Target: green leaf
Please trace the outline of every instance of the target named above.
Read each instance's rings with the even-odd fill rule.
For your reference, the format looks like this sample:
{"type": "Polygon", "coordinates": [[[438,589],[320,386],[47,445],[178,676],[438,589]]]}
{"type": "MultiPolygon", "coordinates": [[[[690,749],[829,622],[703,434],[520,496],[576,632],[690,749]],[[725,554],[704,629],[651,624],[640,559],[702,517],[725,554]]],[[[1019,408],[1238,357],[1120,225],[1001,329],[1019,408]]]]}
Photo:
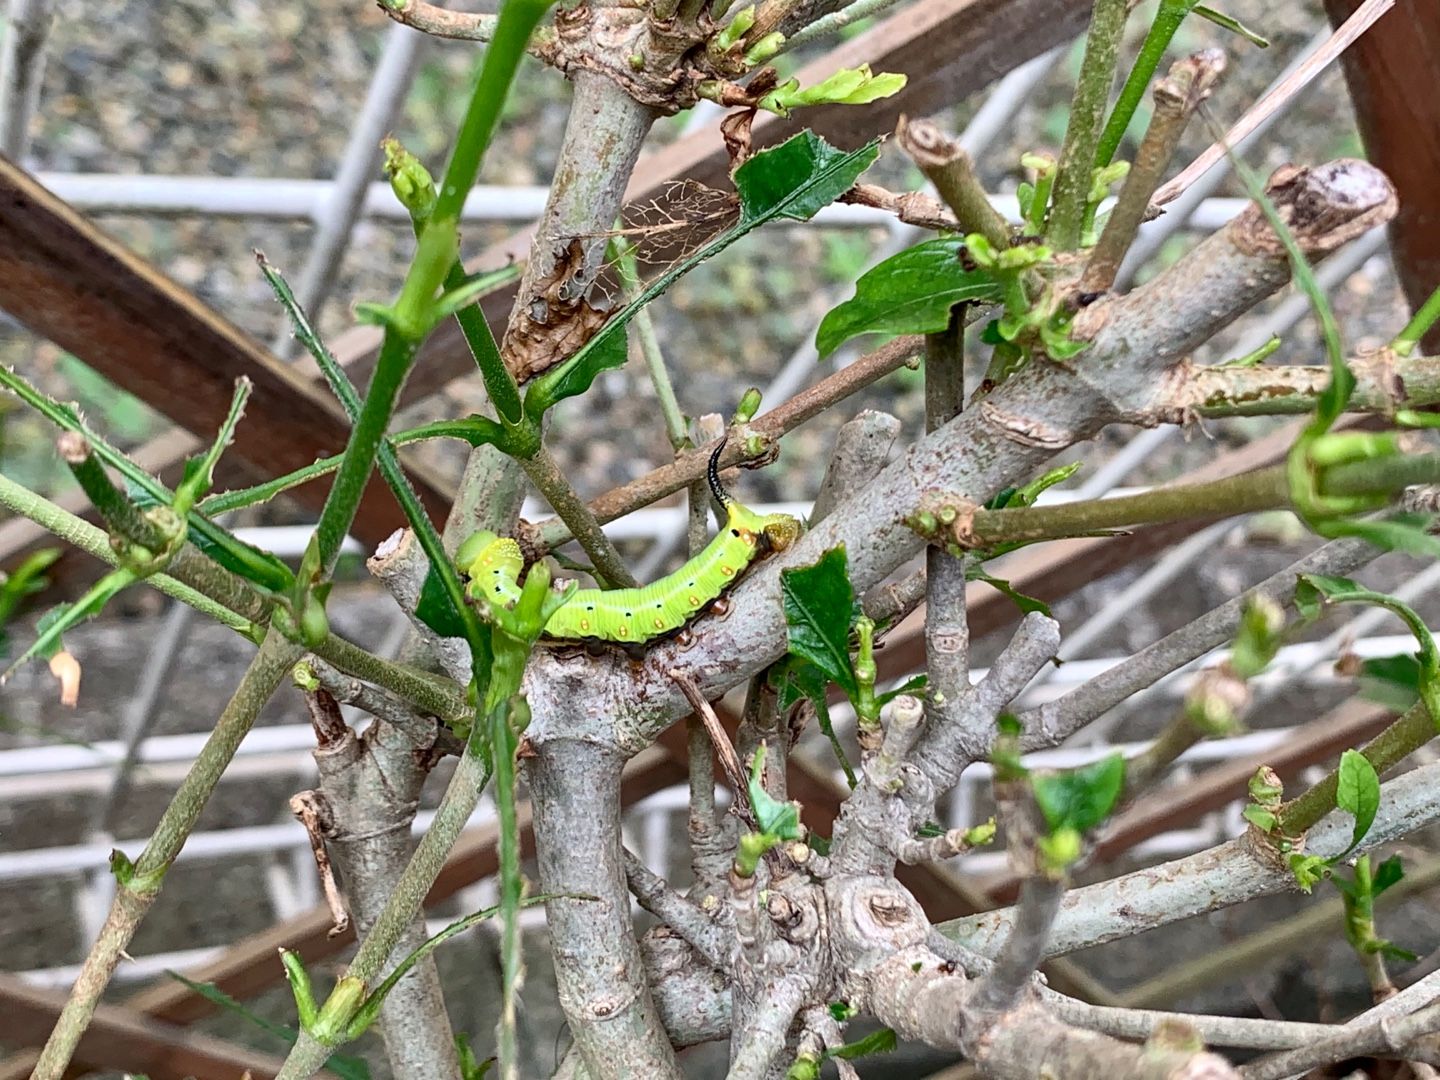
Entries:
{"type": "Polygon", "coordinates": [[[532,381],[525,397],[525,411],[532,419],[540,416],[557,401],[574,393],[560,393],[560,388],[581,392],[593,382],[594,375],[571,382],[573,370],[592,367],[594,373],[623,362],[625,351],[624,328],[636,314],[682,276],[765,223],[780,217],[804,221],[845,192],[878,156],[879,142],[873,141],[855,151],[841,152],[807,130],[780,145],[755,154],[736,172],[735,181],[741,200],[740,221],[656,277],[643,291],[611,317],[593,338],[574,354],[532,381]],[[593,353],[604,353],[608,360],[592,360],[593,353]]]}
{"type": "Polygon", "coordinates": [[[757,825],[764,836],[786,841],[799,840],[802,834],[799,821],[799,805],[793,802],[782,802],[769,795],[762,783],[765,752],[763,743],[756,751],[747,787],[752,808],[755,813],[757,825]]]}
{"type": "Polygon", "coordinates": [[[8,680],[18,668],[33,658],[49,660],[63,649],[63,634],[101,611],[111,598],[137,580],[132,571],[116,568],[96,582],[78,601],[58,604],[43,616],[37,624],[37,637],[31,644],[0,676],[0,685],[8,680]]]}
{"type": "MultiPolygon", "coordinates": [[[[293,1045],[299,1036],[295,1030],[261,1016],[213,984],[192,980],[175,971],[166,969],[165,974],[186,987],[192,992],[220,1008],[235,1015],[286,1045],[293,1045]]],[[[370,1080],[370,1071],[364,1059],[348,1055],[333,1054],[325,1062],[325,1069],[344,1080],[370,1080]]]]}
{"type": "Polygon", "coordinates": [[[1381,940],[1376,942],[1375,950],[1387,958],[1400,962],[1409,963],[1416,961],[1418,957],[1416,953],[1396,945],[1392,942],[1387,940],[1381,940]]]}
{"type": "Polygon", "coordinates": [[[784,570],[781,574],[781,585],[791,654],[809,661],[853,698],[859,690],[849,651],[849,640],[855,597],[848,575],[845,547],[841,545],[829,550],[812,566],[784,570]]]}
{"type": "Polygon", "coordinates": [[[484,1080],[497,1063],[497,1059],[492,1057],[480,1062],[470,1045],[468,1036],[461,1032],[457,1032],[454,1037],[462,1080],[484,1080]]]}
{"type": "Polygon", "coordinates": [[[1347,749],[1342,755],[1339,768],[1336,801],[1337,807],[1351,814],[1355,819],[1351,843],[1347,849],[1331,861],[1337,861],[1358,846],[1372,825],[1380,804],[1380,783],[1374,768],[1367,758],[1355,750],[1347,749]]]}
{"type": "Polygon", "coordinates": [[[898,1044],[898,1038],[895,1031],[887,1027],[878,1030],[860,1039],[826,1051],[826,1059],[836,1058],[849,1061],[876,1054],[893,1052],[898,1044]]]}
{"type": "Polygon", "coordinates": [[[808,700],[814,709],[818,726],[829,741],[833,751],[851,789],[856,788],[857,778],[843,746],[834,729],[826,694],[829,681],[816,665],[800,657],[788,656],[776,666],[782,679],[778,697],[780,710],[785,711],[802,699],[808,700]]]}
{"type": "Polygon", "coordinates": [[[816,345],[822,359],[856,335],[878,333],[891,334],[932,333],[944,330],[949,324],[951,310],[956,303],[998,300],[1001,290],[991,274],[981,269],[967,270],[961,260],[965,242],[957,237],[928,240],[879,263],[859,278],[854,296],[826,314],[817,333],[816,345]]]}
{"type": "Polygon", "coordinates": [[[874,140],[858,150],[847,152],[836,149],[811,131],[805,130],[779,146],[759,152],[747,160],[734,174],[734,182],[741,199],[742,221],[758,223],[778,217],[805,222],[850,189],[858,178],[878,158],[879,142],[874,140]]]}
{"type": "Polygon", "coordinates": [[[1242,817],[1261,831],[1267,833],[1273,832],[1278,823],[1278,816],[1274,811],[1254,804],[1248,804],[1242,811],[1242,817]]]}
{"type": "Polygon", "coordinates": [[[1053,833],[1066,827],[1083,833],[1093,828],[1105,819],[1118,801],[1124,787],[1125,765],[1123,755],[1115,753],[1088,765],[1057,773],[1032,777],[1032,788],[1036,801],[1047,824],[1053,833]]]}
{"type": "Polygon", "coordinates": [[[899,696],[908,694],[912,695],[924,689],[927,684],[927,678],[923,673],[910,678],[900,686],[885,692],[877,696],[877,705],[884,706],[899,696]]]}
{"type": "Polygon", "coordinates": [[[1361,695],[1369,700],[1401,712],[1411,707],[1418,699],[1421,675],[1419,660],[1412,654],[1403,654],[1394,656],[1366,659],[1361,663],[1360,682],[1361,695]]]}
{"type": "Polygon", "coordinates": [[[1318,882],[1331,875],[1331,870],[1328,861],[1319,856],[1292,853],[1287,860],[1287,865],[1295,879],[1298,889],[1308,894],[1318,882]]]}
{"type": "Polygon", "coordinates": [[[435,565],[430,564],[414,613],[417,618],[442,638],[466,638],[468,630],[464,617],[456,609],[449,593],[435,565]]]}
{"type": "Polygon", "coordinates": [[[1295,597],[1296,606],[1308,620],[1317,617],[1323,603],[1365,603],[1385,608],[1400,618],[1416,638],[1419,648],[1417,655],[1418,673],[1416,688],[1434,722],[1440,726],[1440,651],[1425,621],[1410,607],[1395,597],[1364,588],[1350,579],[1317,575],[1301,575],[1298,580],[1295,597]]]}
{"type": "Polygon", "coordinates": [[[618,316],[609,321],[598,333],[591,343],[576,353],[581,362],[574,364],[567,362],[548,372],[537,379],[525,398],[524,407],[527,415],[536,422],[559,401],[585,393],[601,372],[623,367],[628,360],[628,339],[618,316]]]}
{"type": "Polygon", "coordinates": [[[1393,855],[1381,863],[1374,872],[1372,884],[1372,894],[1377,896],[1401,881],[1404,876],[1403,863],[1400,855],[1393,855]]]}
{"type": "Polygon", "coordinates": [[[1012,587],[1008,581],[990,575],[982,570],[977,564],[966,568],[966,579],[972,581],[981,581],[991,586],[1011,600],[1023,613],[1037,612],[1051,618],[1051,610],[1045,602],[1020,592],[1012,587]]]}

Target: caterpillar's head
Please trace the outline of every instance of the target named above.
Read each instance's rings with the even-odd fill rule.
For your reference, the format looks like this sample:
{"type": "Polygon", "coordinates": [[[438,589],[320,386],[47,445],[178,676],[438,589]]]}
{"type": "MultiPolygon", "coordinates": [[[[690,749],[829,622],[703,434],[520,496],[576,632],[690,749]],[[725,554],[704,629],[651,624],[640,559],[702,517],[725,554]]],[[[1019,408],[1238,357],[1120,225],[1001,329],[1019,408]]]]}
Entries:
{"type": "Polygon", "coordinates": [[[488,530],[482,530],[473,534],[462,543],[456,554],[456,565],[471,579],[472,587],[478,582],[500,581],[508,585],[515,582],[523,567],[523,559],[520,547],[513,539],[503,538],[488,530]]]}
{"type": "Polygon", "coordinates": [[[726,507],[729,527],[742,530],[764,540],[770,551],[781,552],[793,545],[803,532],[803,526],[799,520],[787,514],[759,514],[732,500],[726,507]]]}

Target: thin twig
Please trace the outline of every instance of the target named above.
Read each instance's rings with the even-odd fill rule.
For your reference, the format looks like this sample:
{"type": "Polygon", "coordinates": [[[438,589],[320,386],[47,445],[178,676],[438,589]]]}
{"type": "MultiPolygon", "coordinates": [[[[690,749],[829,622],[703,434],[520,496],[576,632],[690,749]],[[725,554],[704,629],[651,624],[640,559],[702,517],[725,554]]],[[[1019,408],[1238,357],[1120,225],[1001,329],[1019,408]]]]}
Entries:
{"type": "Polygon", "coordinates": [[[1089,25],[1082,65],[1071,105],[1070,116],[1057,167],[1052,206],[1046,234],[1047,241],[1059,251],[1071,251],[1080,245],[1082,222],[1092,182],[1092,172],[1098,140],[1115,74],[1118,49],[1128,10],[1126,0],[1096,0],[1089,25]]]}
{"type": "Polygon", "coordinates": [[[166,872],[184,844],[245,734],[249,731],[259,713],[302,654],[302,648],[271,631],[262,644],[139,857],[122,872],[117,871],[118,887],[106,922],[85,960],[69,998],[36,1064],[33,1080],[61,1080],[119,961],[159,893],[166,872]]]}
{"type": "Polygon", "coordinates": [[[669,674],[703,723],[736,797],[736,804],[753,823],[753,810],[750,806],[748,784],[740,759],[710,704],[704,697],[688,674],[679,670],[673,670],[669,674]]]}
{"type": "Polygon", "coordinates": [[[1154,89],[1155,109],[1135,159],[1091,255],[1078,288],[1081,293],[1104,292],[1110,288],[1148,210],[1154,192],[1193,113],[1204,102],[1225,68],[1225,54],[1219,49],[1208,49],[1177,62],[1154,89]]]}
{"type": "Polygon", "coordinates": [[[559,516],[568,531],[587,553],[604,587],[615,588],[636,587],[639,583],[630,572],[591,511],[580,498],[547,448],[542,446],[535,456],[521,461],[522,468],[559,516]]]}
{"type": "Polygon", "coordinates": [[[1211,168],[1225,158],[1226,154],[1275,113],[1286,107],[1297,94],[1336,59],[1380,17],[1392,8],[1395,0],[1366,0],[1335,32],[1284,80],[1255,102],[1221,139],[1208,148],[1177,176],[1157,190],[1152,201],[1153,205],[1162,206],[1176,198],[1211,168]]]}
{"type": "MultiPolygon", "coordinates": [[[[758,436],[762,446],[759,452],[762,457],[779,437],[880,378],[910,364],[920,355],[924,345],[919,337],[902,337],[867,355],[742,427],[741,434],[758,436]]],[[[589,512],[601,523],[612,521],[675,492],[704,477],[713,446],[704,446],[690,452],[636,480],[598,496],[589,503],[589,512]]],[[[529,530],[540,548],[547,551],[572,538],[570,528],[561,520],[553,519],[532,525],[529,530]]],[[[732,438],[719,462],[721,469],[744,463],[748,458],[744,438],[732,438]]]]}
{"type": "Polygon", "coordinates": [[[329,812],[321,795],[314,791],[303,791],[291,797],[289,804],[291,812],[306,830],[327,905],[330,911],[333,925],[327,934],[331,937],[339,936],[349,929],[350,919],[340,892],[325,843],[326,832],[331,828],[329,812]]]}
{"type": "Polygon", "coordinates": [[[998,251],[1010,245],[1011,226],[991,203],[975,172],[970,157],[959,142],[949,137],[933,122],[923,119],[911,121],[903,116],[897,129],[897,142],[933,184],[956,218],[960,230],[966,233],[979,232],[998,251]]]}

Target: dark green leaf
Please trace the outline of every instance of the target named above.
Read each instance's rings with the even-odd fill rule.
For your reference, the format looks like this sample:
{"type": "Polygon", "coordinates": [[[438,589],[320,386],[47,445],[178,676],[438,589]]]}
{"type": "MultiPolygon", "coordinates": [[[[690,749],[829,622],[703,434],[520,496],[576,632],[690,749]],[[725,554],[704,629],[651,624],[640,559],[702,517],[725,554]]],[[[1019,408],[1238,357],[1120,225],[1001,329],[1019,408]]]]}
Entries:
{"type": "MultiPolygon", "coordinates": [[[[213,984],[192,980],[172,970],[167,970],[166,974],[212,1004],[240,1018],[286,1045],[293,1045],[298,1037],[295,1030],[261,1016],[213,984]]],[[[370,1071],[364,1059],[348,1055],[330,1055],[325,1064],[326,1070],[344,1080],[370,1080],[370,1071]]]]}
{"type": "Polygon", "coordinates": [[[1359,752],[1347,749],[1342,755],[1339,766],[1336,799],[1337,807],[1351,814],[1355,819],[1351,843],[1342,857],[1359,844],[1371,827],[1379,807],[1380,799],[1380,786],[1378,777],[1372,764],[1359,752]]]}
{"type": "Polygon", "coordinates": [[[462,615],[456,611],[450,596],[435,566],[430,565],[415,610],[415,616],[438,635],[447,638],[463,638],[467,636],[467,627],[462,615]]]}
{"type": "Polygon", "coordinates": [[[825,1057],[853,1060],[870,1055],[893,1052],[898,1044],[897,1034],[890,1028],[882,1028],[858,1040],[827,1051],[825,1057]]]}
{"type": "Polygon", "coordinates": [[[1376,897],[1401,881],[1404,876],[1404,871],[1401,857],[1396,854],[1380,863],[1374,872],[1372,884],[1372,892],[1376,897]]]}
{"type": "Polygon", "coordinates": [[[1049,775],[1033,776],[1032,786],[1037,804],[1051,831],[1070,828],[1082,833],[1092,829],[1106,818],[1120,797],[1124,786],[1125,764],[1123,755],[1115,753],[1089,765],[1049,775]]]}
{"type": "Polygon", "coordinates": [[[858,689],[849,651],[849,640],[855,597],[848,575],[845,547],[841,545],[826,551],[813,566],[782,570],[781,581],[786,619],[789,630],[789,652],[811,662],[829,679],[853,697],[858,689]]]}
{"type": "Polygon", "coordinates": [[[563,364],[553,369],[554,377],[547,373],[539,377],[526,395],[524,405],[527,415],[537,421],[550,408],[560,401],[584,394],[601,372],[624,367],[628,357],[628,341],[624,324],[617,319],[610,320],[597,334],[591,345],[581,350],[581,361],[575,365],[563,364]]]}
{"type": "Polygon", "coordinates": [[[782,840],[797,840],[801,835],[798,804],[792,802],[782,802],[773,798],[765,789],[762,782],[764,767],[765,750],[763,743],[755,754],[748,786],[750,801],[755,814],[757,824],[762,834],[782,840]]]}
{"type": "Polygon", "coordinates": [[[881,262],[858,279],[854,296],[826,314],[817,333],[817,348],[822,359],[853,337],[862,334],[919,334],[940,332],[948,326],[952,307],[960,302],[991,301],[999,299],[999,286],[988,272],[978,269],[967,270],[960,260],[965,245],[960,238],[942,238],[926,241],[881,262]]]}
{"type": "Polygon", "coordinates": [[[761,151],[747,160],[734,174],[734,183],[740,195],[743,221],[756,222],[781,217],[797,221],[806,221],[847,191],[878,156],[880,143],[874,140],[858,150],[847,152],[836,149],[808,129],[778,146],[761,151]]]}
{"type": "Polygon", "coordinates": [[[1038,612],[1050,618],[1051,610],[1045,602],[1020,592],[1012,587],[1008,581],[987,574],[977,566],[967,569],[966,576],[968,580],[985,582],[1010,599],[1023,613],[1038,612]]]}
{"type": "Polygon", "coordinates": [[[1412,653],[1393,656],[1367,659],[1362,662],[1360,677],[1361,694],[1369,700],[1401,712],[1412,706],[1418,698],[1421,675],[1420,663],[1412,653]]]}
{"type": "Polygon", "coordinates": [[[924,689],[927,684],[927,679],[925,675],[921,674],[912,677],[900,686],[885,692],[877,696],[877,705],[884,706],[899,696],[908,694],[912,695],[924,689]]]}
{"type": "Polygon", "coordinates": [[[779,696],[780,709],[787,710],[802,698],[810,701],[815,712],[817,724],[830,743],[833,751],[851,789],[855,788],[857,779],[843,746],[835,732],[828,708],[827,691],[829,680],[815,664],[796,656],[789,656],[779,665],[785,673],[779,696]]]}

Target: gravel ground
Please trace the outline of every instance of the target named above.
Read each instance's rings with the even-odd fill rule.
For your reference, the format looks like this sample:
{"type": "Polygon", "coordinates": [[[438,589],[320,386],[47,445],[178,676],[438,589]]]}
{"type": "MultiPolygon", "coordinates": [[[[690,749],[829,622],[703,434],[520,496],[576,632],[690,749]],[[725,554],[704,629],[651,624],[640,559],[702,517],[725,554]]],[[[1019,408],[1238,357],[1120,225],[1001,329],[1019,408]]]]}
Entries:
{"type": "MultiPolygon", "coordinates": [[[[327,178],[343,150],[350,116],[364,96],[387,21],[371,6],[349,0],[313,0],[303,5],[117,0],[98,18],[93,4],[61,0],[29,165],[50,171],[327,178]]],[[[765,385],[873,255],[885,232],[808,229],[784,233],[784,249],[753,239],[696,270],[653,308],[686,412],[729,411],[747,385],[765,385]]],[[[109,215],[101,224],[262,341],[277,333],[277,313],[249,255],[258,246],[283,268],[298,272],[310,237],[309,225],[109,215]]],[[[62,712],[42,667],[26,670],[0,695],[0,746],[115,737],[160,607],[137,591],[69,639],[87,667],[80,708],[62,712]]],[[[551,435],[558,455],[582,491],[593,493],[642,473],[669,455],[643,369],[632,364],[559,412],[551,435]]],[[[259,857],[181,864],[135,944],[135,953],[220,944],[263,927],[276,917],[261,882],[275,865],[259,857]]],[[[1251,531],[1242,542],[1222,545],[1175,591],[1135,611],[1094,649],[1095,656],[1135,649],[1294,559],[1299,547],[1251,531]]],[[[0,883],[0,966],[14,971],[77,962],[88,944],[73,905],[78,878],[0,883]]],[[[913,436],[922,424],[921,378],[905,371],[788,437],[779,466],[742,477],[745,499],[803,499],[814,491],[835,426],[861,407],[887,408],[913,436]]],[[[1300,964],[1282,961],[1186,1004],[1260,1013],[1279,1005],[1295,1018],[1350,1004],[1361,976],[1340,946],[1300,964]]],[[[162,420],[53,347],[0,323],[0,362],[16,364],[53,392],[80,400],[97,424],[129,447],[159,431],[162,420]]],[[[562,82],[534,67],[526,72],[482,179],[492,183],[541,184],[551,175],[569,95],[562,82]]],[[[156,733],[204,732],[249,655],[248,646],[197,620],[174,666],[156,733]]],[[[1239,0],[1226,10],[1264,31],[1276,44],[1268,53],[1235,45],[1235,66],[1210,107],[1219,126],[1231,121],[1318,26],[1318,4],[1239,0]]],[[[1154,976],[1157,944],[1174,956],[1199,954],[1296,909],[1279,899],[1095,951],[1080,959],[1112,987],[1154,976]]],[[[396,134],[429,161],[442,160],[473,53],[467,46],[437,42],[428,48],[396,134]]],[[[1250,161],[1264,172],[1286,161],[1312,161],[1360,151],[1337,73],[1329,73],[1250,161]]],[[[371,222],[358,227],[321,327],[333,336],[349,324],[349,302],[393,292],[409,253],[409,230],[371,222]]],[[[1057,144],[1076,58],[1073,52],[1023,108],[981,169],[994,189],[1013,189],[1019,152],[1057,144]]],[[[0,851],[82,842],[90,829],[92,798],[41,793],[0,803],[0,851]]],[[[489,1046],[496,962],[484,933],[440,952],[457,1028],[472,1032],[477,1050],[489,1046]]],[[[1404,318],[1388,263],[1376,258],[1332,297],[1349,343],[1382,341],[1404,318]]],[[[51,433],[37,420],[0,401],[0,470],[51,491],[67,482],[54,465],[51,433]]],[[[275,823],[304,777],[277,775],[223,784],[200,824],[203,829],[275,823]]],[[[544,1075],[566,1035],[553,1001],[542,934],[531,934],[526,1014],[527,1077],[544,1075]]],[[[1231,421],[1170,440],[1128,482],[1161,481],[1271,429],[1268,421],[1231,421]]],[[[341,630],[370,646],[384,638],[393,613],[378,591],[358,581],[338,589],[331,610],[341,630]]],[[[145,836],[168,799],[168,783],[141,782],[118,813],[122,841],[145,836]]],[[[1066,628],[1106,605],[1142,566],[1084,588],[1055,609],[1066,628]]],[[[1435,939],[1434,911],[1416,902],[1386,930],[1422,954],[1435,939]]],[[[417,410],[417,418],[459,414],[479,404],[479,383],[463,382],[417,410]]],[[[1330,703],[1327,695],[1309,694],[1267,708],[1264,725],[1307,720],[1330,703]]],[[[1295,331],[1277,360],[1295,362],[1318,355],[1316,333],[1308,323],[1295,331]]],[[[1387,587],[1414,570],[1413,562],[1392,556],[1377,563],[1365,580],[1387,587]]],[[[914,183],[913,173],[891,148],[875,171],[878,180],[898,186],[914,183]]],[[[267,708],[262,724],[295,723],[302,717],[296,695],[284,692],[267,708]]],[[[1185,28],[1182,47],[1234,43],[1216,28],[1199,22],[1185,28]]],[[[222,1015],[202,1026],[238,1039],[254,1036],[238,1018],[222,1015]]],[[[292,1007],[281,990],[256,1002],[263,1014],[287,1020],[292,1007]]],[[[430,463],[456,477],[462,460],[451,447],[433,447],[430,463]]],[[[1133,433],[1112,431],[1084,454],[1098,462],[1133,433]]],[[[888,1075],[920,1075],[920,1062],[890,1060],[888,1075]]],[[[1121,733],[1133,735],[1157,723],[1140,709],[1121,733]]],[[[476,228],[465,239],[477,249],[504,231],[476,228]]],[[[976,105],[967,101],[943,118],[958,128],[976,105]]],[[[269,521],[302,520],[281,503],[265,514],[269,521]]],[[[1195,237],[1173,241],[1161,259],[1177,259],[1195,237]]],[[[1197,128],[1181,156],[1200,150],[1210,136],[1197,128]]],[[[665,121],[656,141],[676,137],[682,122],[665,121]]],[[[1440,619],[1440,604],[1430,601],[1421,613],[1440,619]]],[[[979,660],[999,644],[977,642],[979,660]]],[[[15,630],[27,640],[34,616],[15,630]]],[[[882,1061],[864,1075],[887,1075],[882,1061]]]]}

